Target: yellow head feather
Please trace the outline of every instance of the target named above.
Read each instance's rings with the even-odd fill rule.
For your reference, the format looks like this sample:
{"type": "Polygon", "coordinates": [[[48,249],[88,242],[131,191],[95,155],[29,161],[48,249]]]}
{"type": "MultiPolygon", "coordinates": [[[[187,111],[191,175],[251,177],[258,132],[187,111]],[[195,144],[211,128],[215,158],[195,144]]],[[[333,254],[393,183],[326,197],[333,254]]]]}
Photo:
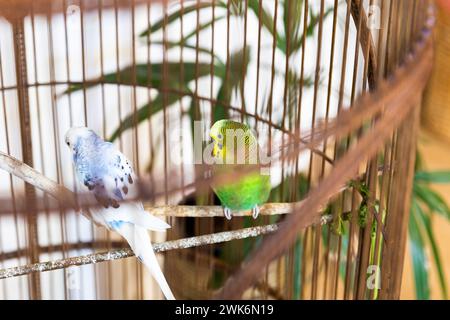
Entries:
{"type": "Polygon", "coordinates": [[[226,163],[234,163],[236,154],[238,153],[238,148],[245,149],[245,162],[248,162],[252,151],[255,151],[255,147],[258,145],[255,137],[250,129],[248,125],[229,120],[218,120],[212,127],[210,131],[210,135],[214,142],[213,153],[213,157],[221,158],[226,163]],[[227,154],[226,150],[229,146],[226,141],[230,141],[234,150],[233,154],[227,154]]]}

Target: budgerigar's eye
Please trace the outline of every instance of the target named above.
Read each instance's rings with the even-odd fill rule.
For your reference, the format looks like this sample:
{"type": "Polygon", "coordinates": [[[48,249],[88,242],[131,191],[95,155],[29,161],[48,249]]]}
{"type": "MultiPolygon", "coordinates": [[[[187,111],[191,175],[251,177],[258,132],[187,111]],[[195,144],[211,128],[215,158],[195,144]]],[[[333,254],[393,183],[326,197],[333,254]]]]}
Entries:
{"type": "Polygon", "coordinates": [[[220,134],[218,134],[217,138],[220,139],[222,139],[222,135],[220,134]]]}
{"type": "Polygon", "coordinates": [[[68,142],[65,143],[70,147],[70,143],[68,142]]]}

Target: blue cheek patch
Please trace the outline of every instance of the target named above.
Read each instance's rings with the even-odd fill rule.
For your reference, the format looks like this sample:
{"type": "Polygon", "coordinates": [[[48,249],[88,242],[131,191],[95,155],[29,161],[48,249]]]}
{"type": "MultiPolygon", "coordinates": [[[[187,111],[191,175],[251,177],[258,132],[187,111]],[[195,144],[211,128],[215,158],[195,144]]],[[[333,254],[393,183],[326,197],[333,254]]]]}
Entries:
{"type": "Polygon", "coordinates": [[[221,151],[223,147],[223,146],[220,142],[218,145],[218,147],[221,151]]]}
{"type": "Polygon", "coordinates": [[[127,222],[120,220],[115,220],[110,222],[109,221],[109,225],[112,229],[116,230],[120,229],[121,226],[125,223],[127,222]]]}
{"type": "Polygon", "coordinates": [[[121,200],[123,200],[123,197],[121,191],[119,189],[115,189],[113,193],[121,200]]]}

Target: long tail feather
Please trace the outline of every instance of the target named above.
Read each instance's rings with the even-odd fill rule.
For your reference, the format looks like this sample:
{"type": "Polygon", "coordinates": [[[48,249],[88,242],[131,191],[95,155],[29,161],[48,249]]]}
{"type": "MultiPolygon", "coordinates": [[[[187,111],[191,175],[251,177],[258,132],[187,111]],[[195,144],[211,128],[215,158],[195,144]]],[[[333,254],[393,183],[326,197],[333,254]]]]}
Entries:
{"type": "Polygon", "coordinates": [[[155,254],[153,250],[147,230],[142,227],[128,223],[124,223],[120,228],[116,229],[127,241],[138,259],[145,265],[160,287],[167,300],[176,300],[162,272],[155,254]]]}

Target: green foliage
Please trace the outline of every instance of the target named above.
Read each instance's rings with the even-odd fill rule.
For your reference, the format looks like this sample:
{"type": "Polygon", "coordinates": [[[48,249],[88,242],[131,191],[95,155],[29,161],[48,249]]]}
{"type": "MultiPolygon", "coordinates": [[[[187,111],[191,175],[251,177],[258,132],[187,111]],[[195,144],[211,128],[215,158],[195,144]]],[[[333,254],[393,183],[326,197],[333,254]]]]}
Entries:
{"type": "Polygon", "coordinates": [[[429,265],[427,257],[425,250],[425,241],[420,231],[419,224],[416,217],[416,213],[420,206],[413,199],[411,215],[409,222],[409,228],[410,248],[413,265],[415,286],[416,288],[416,298],[422,300],[429,299],[430,295],[429,280],[428,274],[428,270],[427,266],[429,265]]]}
{"type": "Polygon", "coordinates": [[[228,73],[224,70],[225,73],[221,77],[223,80],[218,92],[217,99],[217,103],[213,111],[213,121],[230,118],[227,106],[231,100],[232,93],[236,90],[240,90],[243,79],[246,75],[250,61],[250,49],[248,46],[237,51],[230,56],[230,60],[228,73]]]}
{"type": "MultiPolygon", "coordinates": [[[[422,163],[420,155],[418,153],[416,163],[416,171],[414,179],[409,226],[409,234],[410,248],[413,266],[414,277],[417,299],[430,299],[429,273],[431,265],[434,265],[438,274],[438,278],[443,299],[447,299],[448,295],[447,283],[441,258],[435,235],[432,226],[432,215],[436,214],[440,215],[450,221],[450,209],[444,198],[431,188],[430,184],[434,183],[439,184],[450,183],[450,171],[429,172],[422,170],[422,163]]],[[[348,186],[355,188],[361,196],[361,201],[358,212],[358,223],[361,228],[366,227],[369,208],[368,202],[370,193],[368,187],[363,183],[355,181],[351,181],[348,186]]],[[[377,222],[375,219],[372,225],[371,238],[370,263],[374,263],[375,255],[379,255],[377,261],[381,262],[381,252],[382,242],[380,238],[379,251],[375,253],[376,242],[377,222]]],[[[348,236],[345,233],[345,218],[342,224],[342,233],[334,232],[337,235],[342,236],[342,240],[348,240],[348,236]]],[[[332,212],[333,204],[329,204],[323,214],[329,214],[332,212]]],[[[379,200],[374,200],[374,209],[379,215],[379,200]]],[[[340,218],[339,221],[335,221],[333,225],[341,225],[340,218]]],[[[384,211],[381,215],[383,221],[386,214],[384,211]]],[[[333,231],[337,228],[333,226],[333,231]]]]}
{"type": "MultiPolygon", "coordinates": [[[[201,9],[211,7],[213,3],[206,2],[201,3],[194,3],[190,5],[184,6],[183,10],[178,10],[170,14],[166,17],[159,20],[155,23],[151,25],[148,29],[140,33],[139,37],[146,37],[161,30],[166,27],[171,23],[179,20],[182,15],[186,15],[201,9]]],[[[224,5],[221,0],[220,5],[222,6],[224,5]]]]}
{"type": "Polygon", "coordinates": [[[271,193],[269,198],[269,202],[291,202],[291,195],[295,192],[297,196],[297,201],[303,199],[306,195],[309,190],[309,185],[307,177],[301,173],[296,176],[290,175],[284,178],[282,182],[277,186],[271,190],[271,193]],[[298,189],[294,191],[292,188],[298,189]]]}
{"type": "Polygon", "coordinates": [[[450,183],[450,171],[441,171],[431,172],[418,171],[415,175],[415,181],[423,183],[423,182],[427,183],[446,184],[450,183]]]}
{"type": "MultiPolygon", "coordinates": [[[[162,87],[166,80],[168,87],[179,90],[180,84],[185,86],[195,79],[197,75],[200,77],[210,74],[210,64],[200,63],[185,62],[181,64],[178,62],[168,62],[166,63],[138,64],[134,67],[130,66],[122,69],[117,72],[105,74],[102,78],[102,83],[109,84],[129,86],[137,85],[135,86],[158,88],[162,87]],[[180,71],[182,67],[184,79],[180,79],[180,71]],[[167,72],[165,79],[164,72],[167,72]]],[[[91,83],[87,82],[86,84],[72,84],[64,93],[69,93],[97,85],[97,83],[91,83]]],[[[215,72],[220,75],[224,75],[224,66],[219,64],[215,67],[215,72]]]]}
{"type": "Polygon", "coordinates": [[[357,181],[352,181],[349,186],[355,188],[360,195],[362,199],[358,210],[358,223],[361,228],[365,228],[367,224],[367,219],[369,211],[369,198],[370,192],[369,188],[366,183],[357,181]]]}
{"type": "Polygon", "coordinates": [[[293,298],[298,300],[299,298],[300,300],[301,287],[302,283],[301,282],[301,271],[303,252],[303,236],[302,238],[301,236],[297,238],[294,249],[294,258],[293,283],[294,281],[293,288],[293,298]]]}
{"type": "Polygon", "coordinates": [[[417,157],[410,214],[409,231],[410,252],[412,257],[414,277],[417,299],[430,299],[429,277],[430,255],[438,274],[438,278],[443,299],[447,299],[448,294],[446,278],[439,250],[432,227],[432,214],[438,214],[450,221],[450,209],[442,197],[431,188],[430,184],[435,183],[450,183],[450,171],[432,172],[423,171],[420,154],[417,157]],[[427,253],[430,248],[431,254],[427,253]]]}

